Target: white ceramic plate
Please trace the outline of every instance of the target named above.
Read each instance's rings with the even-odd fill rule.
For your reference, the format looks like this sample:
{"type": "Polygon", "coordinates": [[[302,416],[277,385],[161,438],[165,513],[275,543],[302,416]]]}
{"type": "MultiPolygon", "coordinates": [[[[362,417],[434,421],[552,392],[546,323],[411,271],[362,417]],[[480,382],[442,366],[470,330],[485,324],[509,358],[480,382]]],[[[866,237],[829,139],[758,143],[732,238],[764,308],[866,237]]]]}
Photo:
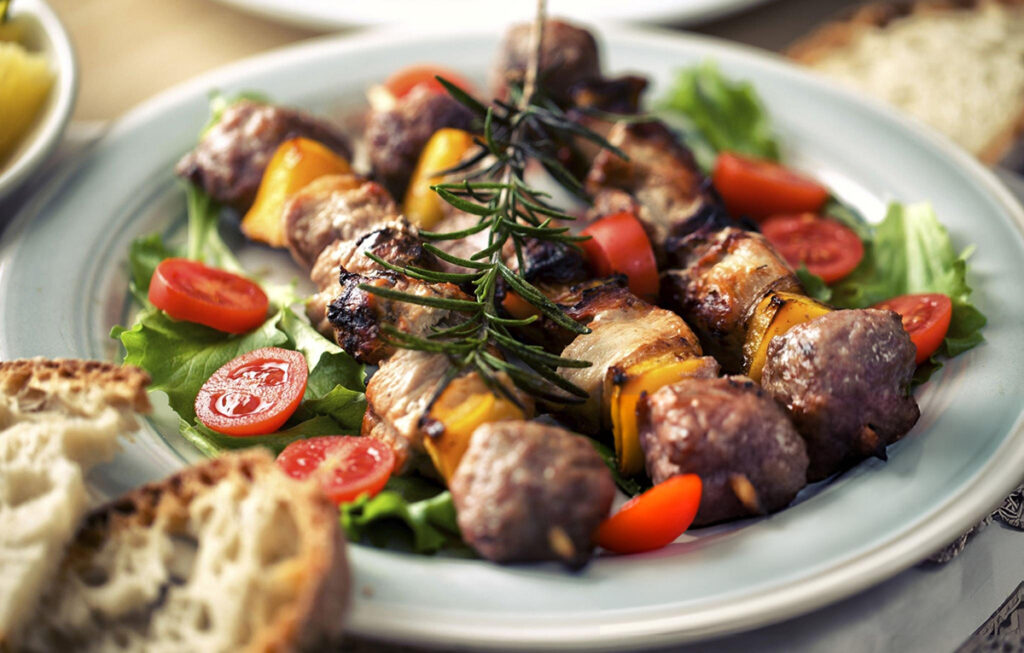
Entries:
{"type": "MultiPolygon", "coordinates": [[[[355,606],[350,620],[353,632],[416,643],[596,649],[673,643],[738,630],[787,618],[861,590],[920,560],[981,517],[1019,481],[1024,465],[1024,431],[1021,414],[1024,391],[1023,211],[989,172],[946,142],[875,105],[869,105],[777,59],[750,50],[704,38],[611,28],[602,31],[607,71],[642,70],[654,79],[653,96],[660,95],[675,68],[712,56],[729,76],[753,80],[767,104],[792,162],[815,173],[873,218],[880,218],[885,200],[931,200],[959,246],[978,245],[971,265],[976,301],[989,318],[985,344],[951,362],[918,393],[923,415],[915,430],[890,449],[890,462],[868,461],[833,482],[807,490],[798,504],[770,518],[704,530],[659,552],[640,556],[599,559],[575,576],[553,565],[504,567],[477,561],[426,558],[352,546],[355,606]]],[[[0,244],[0,358],[37,355],[118,358],[107,330],[127,316],[126,248],[134,236],[180,225],[185,200],[170,174],[174,161],[193,145],[206,116],[209,90],[261,89],[279,100],[326,112],[360,99],[363,89],[407,62],[430,59],[482,78],[499,29],[439,34],[388,32],[313,42],[244,62],[172,90],[130,113],[85,159],[24,212],[0,244]]],[[[110,495],[170,472],[195,455],[177,434],[165,409],[117,459],[90,477],[97,490],[110,495]]]]}
{"type": "MultiPolygon", "coordinates": [[[[502,25],[531,18],[536,3],[526,0],[376,0],[372,2],[347,0],[218,0],[226,4],[273,19],[314,29],[342,28],[363,25],[405,24],[441,26],[447,24],[502,25]]],[[[763,3],[768,0],[548,0],[549,15],[569,17],[579,20],[611,20],[652,23],[672,22],[677,24],[702,22],[763,3]]]]}
{"type": "Polygon", "coordinates": [[[76,60],[68,35],[52,10],[41,0],[19,0],[12,5],[11,17],[26,24],[26,44],[32,52],[42,53],[46,56],[55,74],[54,83],[49,96],[32,128],[10,158],[0,163],[0,199],[12,191],[46,160],[57,144],[70,118],[76,98],[78,81],[76,60]]]}

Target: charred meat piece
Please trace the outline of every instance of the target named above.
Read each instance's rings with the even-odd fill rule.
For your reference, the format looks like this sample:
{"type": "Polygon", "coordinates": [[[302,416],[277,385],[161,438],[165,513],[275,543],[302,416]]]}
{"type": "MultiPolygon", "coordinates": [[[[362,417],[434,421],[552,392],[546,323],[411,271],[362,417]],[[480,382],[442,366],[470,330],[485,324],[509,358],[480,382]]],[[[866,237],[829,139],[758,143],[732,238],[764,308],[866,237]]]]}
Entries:
{"type": "Polygon", "coordinates": [[[294,259],[305,268],[310,268],[324,249],[334,241],[358,238],[385,223],[399,220],[399,211],[387,191],[378,184],[350,176],[322,176],[298,192],[285,204],[284,213],[285,231],[288,247],[294,259]]]}
{"type": "MultiPolygon", "coordinates": [[[[571,102],[570,89],[580,82],[598,78],[601,74],[599,54],[596,40],[589,31],[561,20],[547,20],[543,33],[538,81],[540,86],[555,103],[565,106],[571,102]]],[[[523,85],[526,70],[532,54],[532,24],[526,23],[513,26],[507,31],[503,41],[492,73],[491,86],[494,97],[507,99],[509,85],[523,85]]]]}
{"type": "Polygon", "coordinates": [[[414,266],[429,269],[439,269],[439,263],[433,255],[424,250],[415,228],[402,219],[398,219],[357,238],[348,240],[336,240],[320,253],[309,276],[319,290],[307,303],[307,313],[313,325],[327,337],[333,337],[334,330],[327,317],[328,305],[342,293],[340,278],[342,270],[355,274],[367,275],[386,270],[383,266],[366,256],[364,252],[369,252],[390,263],[401,266],[414,266]]]}
{"type": "Polygon", "coordinates": [[[590,368],[560,368],[562,377],[588,392],[589,398],[584,404],[565,407],[564,413],[580,431],[589,434],[611,426],[606,387],[615,369],[626,370],[642,360],[672,355],[678,358],[696,358],[702,354],[697,338],[681,317],[670,311],[647,304],[624,289],[610,287],[602,292],[589,293],[586,304],[574,307],[577,316],[592,318],[585,322],[592,332],[578,336],[560,353],[564,357],[591,362],[590,368]]]}
{"type": "Polygon", "coordinates": [[[717,358],[728,372],[740,372],[743,364],[742,349],[746,333],[746,324],[758,302],[771,290],[802,293],[802,289],[794,272],[762,235],[734,228],[728,228],[715,232],[698,232],[685,239],[675,255],[679,268],[667,271],[662,278],[662,303],[680,313],[697,332],[706,350],[717,358]]]}
{"type": "Polygon", "coordinates": [[[639,408],[640,443],[645,455],[648,473],[655,484],[677,475],[691,473],[701,476],[703,487],[700,507],[694,525],[702,525],[775,511],[787,506],[805,484],[808,461],[805,445],[782,408],[752,381],[744,376],[712,379],[687,379],[662,388],[642,401],[639,408]]]}
{"type": "Polygon", "coordinates": [[[474,432],[468,449],[450,482],[450,488],[463,538],[483,557],[498,562],[515,562],[559,560],[574,568],[587,563],[593,548],[592,537],[599,523],[608,515],[615,491],[610,472],[588,440],[559,427],[524,421],[506,421],[479,426],[474,432]]]}
{"type": "Polygon", "coordinates": [[[474,120],[471,112],[450,96],[421,86],[413,89],[405,96],[397,100],[395,106],[386,110],[374,110],[369,116],[366,131],[366,140],[374,176],[397,198],[403,197],[422,150],[432,135],[441,128],[471,129],[474,120]]]}
{"type": "Polygon", "coordinates": [[[608,141],[624,152],[629,158],[625,160],[611,150],[603,150],[597,154],[585,182],[588,193],[595,197],[596,210],[591,212],[591,218],[608,214],[609,204],[621,204],[628,200],[619,194],[611,198],[601,199],[602,192],[623,191],[636,202],[632,207],[648,233],[660,267],[664,266],[670,239],[676,239],[701,227],[723,226],[729,219],[708,181],[698,168],[692,154],[664,124],[658,121],[640,123],[617,123],[608,134],[608,141]]]}
{"type": "MultiPolygon", "coordinates": [[[[542,241],[528,238],[523,245],[524,269],[521,274],[526,280],[534,284],[569,284],[581,282],[589,275],[581,250],[551,241],[542,241]]],[[[514,256],[505,263],[515,270],[518,270],[518,262],[514,256]]]]}
{"type": "Polygon", "coordinates": [[[895,312],[866,309],[835,311],[795,327],[770,342],[761,386],[788,409],[798,431],[806,440],[809,459],[808,480],[816,481],[842,470],[869,456],[885,457],[885,447],[909,431],[919,417],[919,409],[910,391],[910,383],[915,370],[915,348],[895,312]]]}
{"type": "Polygon", "coordinates": [[[361,363],[376,364],[394,353],[395,348],[384,340],[381,325],[388,324],[405,333],[420,337],[428,336],[433,328],[445,322],[451,315],[451,311],[381,297],[361,289],[360,285],[365,284],[426,297],[468,300],[468,296],[455,285],[448,283],[425,283],[387,270],[367,275],[354,274],[343,270],[339,275],[340,293],[328,306],[327,317],[333,329],[336,343],[361,363]]]}
{"type": "Polygon", "coordinates": [[[265,169],[278,146],[290,138],[303,137],[317,141],[346,158],[350,157],[350,147],[346,140],[336,129],[326,122],[300,111],[242,99],[226,108],[218,122],[205,133],[196,148],[180,160],[176,167],[176,173],[201,188],[217,201],[245,210],[251,205],[261,181],[265,169]]]}
{"type": "Polygon", "coordinates": [[[602,112],[618,114],[634,114],[639,111],[642,95],[649,83],[646,78],[634,75],[627,75],[613,78],[595,77],[584,79],[578,82],[568,90],[572,108],[581,110],[594,109],[602,112]]]}

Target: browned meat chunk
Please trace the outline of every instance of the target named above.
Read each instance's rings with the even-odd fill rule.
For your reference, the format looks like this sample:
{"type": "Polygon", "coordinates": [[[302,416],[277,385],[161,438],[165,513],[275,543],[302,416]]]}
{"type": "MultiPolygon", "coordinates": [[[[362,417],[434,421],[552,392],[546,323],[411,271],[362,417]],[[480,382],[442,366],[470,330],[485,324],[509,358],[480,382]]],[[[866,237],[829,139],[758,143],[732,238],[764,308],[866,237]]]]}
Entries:
{"type": "MultiPolygon", "coordinates": [[[[580,82],[599,78],[601,73],[599,54],[596,41],[590,31],[560,20],[548,20],[545,26],[541,50],[539,84],[549,97],[560,104],[567,105],[571,100],[569,90],[580,82]]],[[[513,25],[506,33],[493,69],[491,83],[493,95],[503,99],[507,97],[509,84],[522,85],[531,54],[532,40],[531,36],[532,24],[513,25]]]]}
{"type": "Polygon", "coordinates": [[[584,438],[558,427],[531,422],[506,421],[479,426],[474,433],[468,449],[450,482],[450,488],[463,538],[483,557],[498,562],[560,560],[573,567],[585,565],[593,549],[592,537],[599,523],[608,515],[615,491],[611,474],[592,445],[584,438]]]}
{"type": "Polygon", "coordinates": [[[378,184],[349,176],[326,176],[318,179],[299,191],[289,200],[284,209],[285,232],[289,249],[294,259],[305,268],[310,268],[324,249],[333,242],[358,238],[386,223],[400,220],[399,212],[389,194],[378,184]]]}
{"type": "Polygon", "coordinates": [[[620,206],[627,201],[620,193],[610,198],[601,199],[601,194],[611,191],[623,191],[635,200],[634,211],[644,225],[650,239],[660,266],[666,262],[666,254],[672,247],[671,239],[681,237],[703,226],[722,227],[728,218],[710,187],[710,183],[699,170],[692,154],[662,122],[653,121],[642,123],[617,123],[609,133],[607,139],[630,158],[624,159],[610,150],[603,150],[597,154],[586,180],[587,191],[595,197],[595,209],[591,213],[592,218],[606,215],[612,206],[620,206]]]}
{"type": "Polygon", "coordinates": [[[743,376],[712,379],[688,379],[662,388],[641,402],[639,413],[640,442],[645,454],[647,471],[655,484],[674,476],[691,473],[701,476],[703,491],[695,525],[702,525],[779,510],[789,504],[806,482],[808,460],[804,443],[781,407],[752,381],[743,376]]]}
{"type": "Polygon", "coordinates": [[[762,387],[788,409],[798,431],[806,440],[810,462],[808,477],[810,481],[820,480],[869,456],[885,457],[885,447],[900,438],[916,423],[920,413],[909,387],[915,368],[915,347],[904,330],[899,315],[889,311],[866,309],[835,311],[797,326],[770,342],[762,378],[762,387]]]}
{"type": "Polygon", "coordinates": [[[619,114],[634,114],[639,112],[641,97],[648,85],[648,79],[633,75],[626,75],[621,77],[611,78],[599,77],[584,79],[574,85],[569,91],[572,107],[582,109],[595,109],[603,112],[619,114]]]}
{"type": "Polygon", "coordinates": [[[346,140],[336,129],[326,122],[300,111],[251,101],[242,100],[226,108],[219,121],[206,132],[195,149],[180,160],[176,167],[176,173],[201,188],[217,201],[245,210],[251,205],[262,178],[264,171],[277,147],[286,140],[296,137],[305,137],[319,142],[345,157],[350,157],[350,149],[346,140]]]}
{"type": "Polygon", "coordinates": [[[447,283],[432,284],[418,281],[394,272],[379,272],[367,276],[341,271],[339,279],[341,291],[328,307],[327,314],[336,342],[348,353],[362,363],[376,364],[394,353],[395,348],[385,341],[381,325],[388,324],[405,333],[420,337],[428,336],[433,328],[440,325],[451,316],[451,311],[379,297],[358,287],[363,284],[412,294],[422,297],[458,299],[465,300],[469,297],[455,285],[447,283]]]}
{"type": "Polygon", "coordinates": [[[699,232],[688,237],[676,253],[680,269],[666,271],[662,278],[662,299],[664,304],[679,312],[696,331],[707,351],[716,357],[728,372],[737,372],[742,370],[742,352],[747,322],[757,304],[769,290],[802,293],[800,284],[791,268],[761,234],[733,228],[727,228],[713,233],[699,232]]]}
{"type": "Polygon", "coordinates": [[[398,100],[393,108],[381,111],[374,111],[369,115],[366,133],[366,139],[374,175],[396,198],[402,198],[422,150],[432,135],[438,130],[446,127],[469,130],[473,122],[473,115],[461,104],[446,93],[439,93],[420,86],[398,100]]]}

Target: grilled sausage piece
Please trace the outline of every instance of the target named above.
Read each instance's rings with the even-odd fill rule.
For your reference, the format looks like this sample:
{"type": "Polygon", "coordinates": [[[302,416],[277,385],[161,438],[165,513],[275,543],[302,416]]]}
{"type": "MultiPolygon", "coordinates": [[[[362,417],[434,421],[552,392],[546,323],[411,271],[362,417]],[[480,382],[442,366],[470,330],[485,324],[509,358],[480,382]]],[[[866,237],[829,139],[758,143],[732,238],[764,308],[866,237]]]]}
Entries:
{"type": "Polygon", "coordinates": [[[608,514],[615,492],[610,472],[588,440],[559,427],[524,421],[505,421],[479,426],[474,433],[467,451],[449,484],[463,538],[483,557],[498,562],[561,560],[573,568],[585,564],[593,548],[592,537],[598,525],[608,514]]]}
{"type": "MultiPolygon", "coordinates": [[[[564,106],[571,102],[570,90],[578,83],[599,78],[601,73],[599,55],[596,40],[589,31],[561,20],[548,20],[545,25],[540,56],[539,84],[551,99],[564,106]]],[[[508,95],[508,87],[513,84],[522,85],[531,54],[531,22],[513,26],[507,31],[503,41],[492,73],[491,86],[494,97],[505,99],[508,95]]]]}
{"type": "Polygon", "coordinates": [[[661,292],[663,304],[680,313],[699,335],[706,350],[718,359],[727,372],[741,372],[743,362],[742,349],[747,329],[747,322],[758,303],[769,290],[803,293],[794,272],[762,235],[734,228],[727,228],[716,232],[699,232],[685,238],[674,256],[679,267],[663,274],[661,292]]]}
{"type": "Polygon", "coordinates": [[[676,475],[694,473],[701,477],[703,488],[700,507],[694,524],[702,525],[779,510],[789,504],[806,482],[808,460],[805,445],[782,408],[746,376],[708,379],[687,379],[662,388],[641,402],[639,410],[639,439],[645,454],[647,471],[655,484],[676,475]]]}
{"type": "Polygon", "coordinates": [[[252,204],[264,171],[276,149],[283,141],[296,137],[305,137],[319,142],[346,158],[350,156],[350,148],[345,138],[331,125],[304,112],[243,99],[225,109],[217,123],[206,132],[195,149],[180,160],[175,168],[177,174],[197,185],[218,201],[245,210],[252,204]]]}
{"type": "Polygon", "coordinates": [[[866,309],[835,311],[795,327],[770,341],[761,386],[788,409],[798,432],[806,439],[810,464],[807,477],[814,482],[842,470],[869,456],[885,457],[885,447],[900,438],[916,423],[920,413],[909,387],[915,368],[915,349],[897,314],[889,311],[866,309]]]}
{"type": "Polygon", "coordinates": [[[607,140],[628,155],[628,161],[611,150],[602,150],[596,156],[585,183],[587,191],[595,197],[596,209],[590,213],[595,218],[609,213],[609,204],[623,204],[622,191],[635,201],[633,209],[648,233],[660,267],[665,266],[667,252],[671,247],[670,238],[679,238],[703,226],[719,227],[728,223],[728,218],[707,180],[698,168],[692,154],[661,121],[652,121],[641,123],[617,123],[608,134],[607,140]],[[602,193],[613,192],[613,198],[601,198],[602,193]]]}
{"type": "Polygon", "coordinates": [[[428,88],[418,87],[396,101],[395,106],[389,109],[372,111],[369,117],[365,135],[374,176],[397,198],[402,198],[423,148],[434,132],[446,127],[467,130],[471,128],[473,117],[470,111],[446,93],[439,93],[428,88]]]}

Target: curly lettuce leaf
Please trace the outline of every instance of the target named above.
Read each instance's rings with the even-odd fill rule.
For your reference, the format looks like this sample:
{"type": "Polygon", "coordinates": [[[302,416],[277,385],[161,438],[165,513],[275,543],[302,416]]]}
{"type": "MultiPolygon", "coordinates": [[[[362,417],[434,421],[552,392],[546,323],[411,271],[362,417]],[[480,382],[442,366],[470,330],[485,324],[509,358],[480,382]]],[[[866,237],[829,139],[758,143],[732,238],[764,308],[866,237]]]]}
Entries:
{"type": "Polygon", "coordinates": [[[769,160],[779,160],[779,146],[766,110],[750,82],[728,80],[713,61],[705,61],[700,64],[679,71],[667,94],[659,104],[659,110],[671,116],[671,121],[682,129],[684,141],[692,149],[699,164],[705,170],[711,169],[718,152],[727,150],[769,160]]]}

